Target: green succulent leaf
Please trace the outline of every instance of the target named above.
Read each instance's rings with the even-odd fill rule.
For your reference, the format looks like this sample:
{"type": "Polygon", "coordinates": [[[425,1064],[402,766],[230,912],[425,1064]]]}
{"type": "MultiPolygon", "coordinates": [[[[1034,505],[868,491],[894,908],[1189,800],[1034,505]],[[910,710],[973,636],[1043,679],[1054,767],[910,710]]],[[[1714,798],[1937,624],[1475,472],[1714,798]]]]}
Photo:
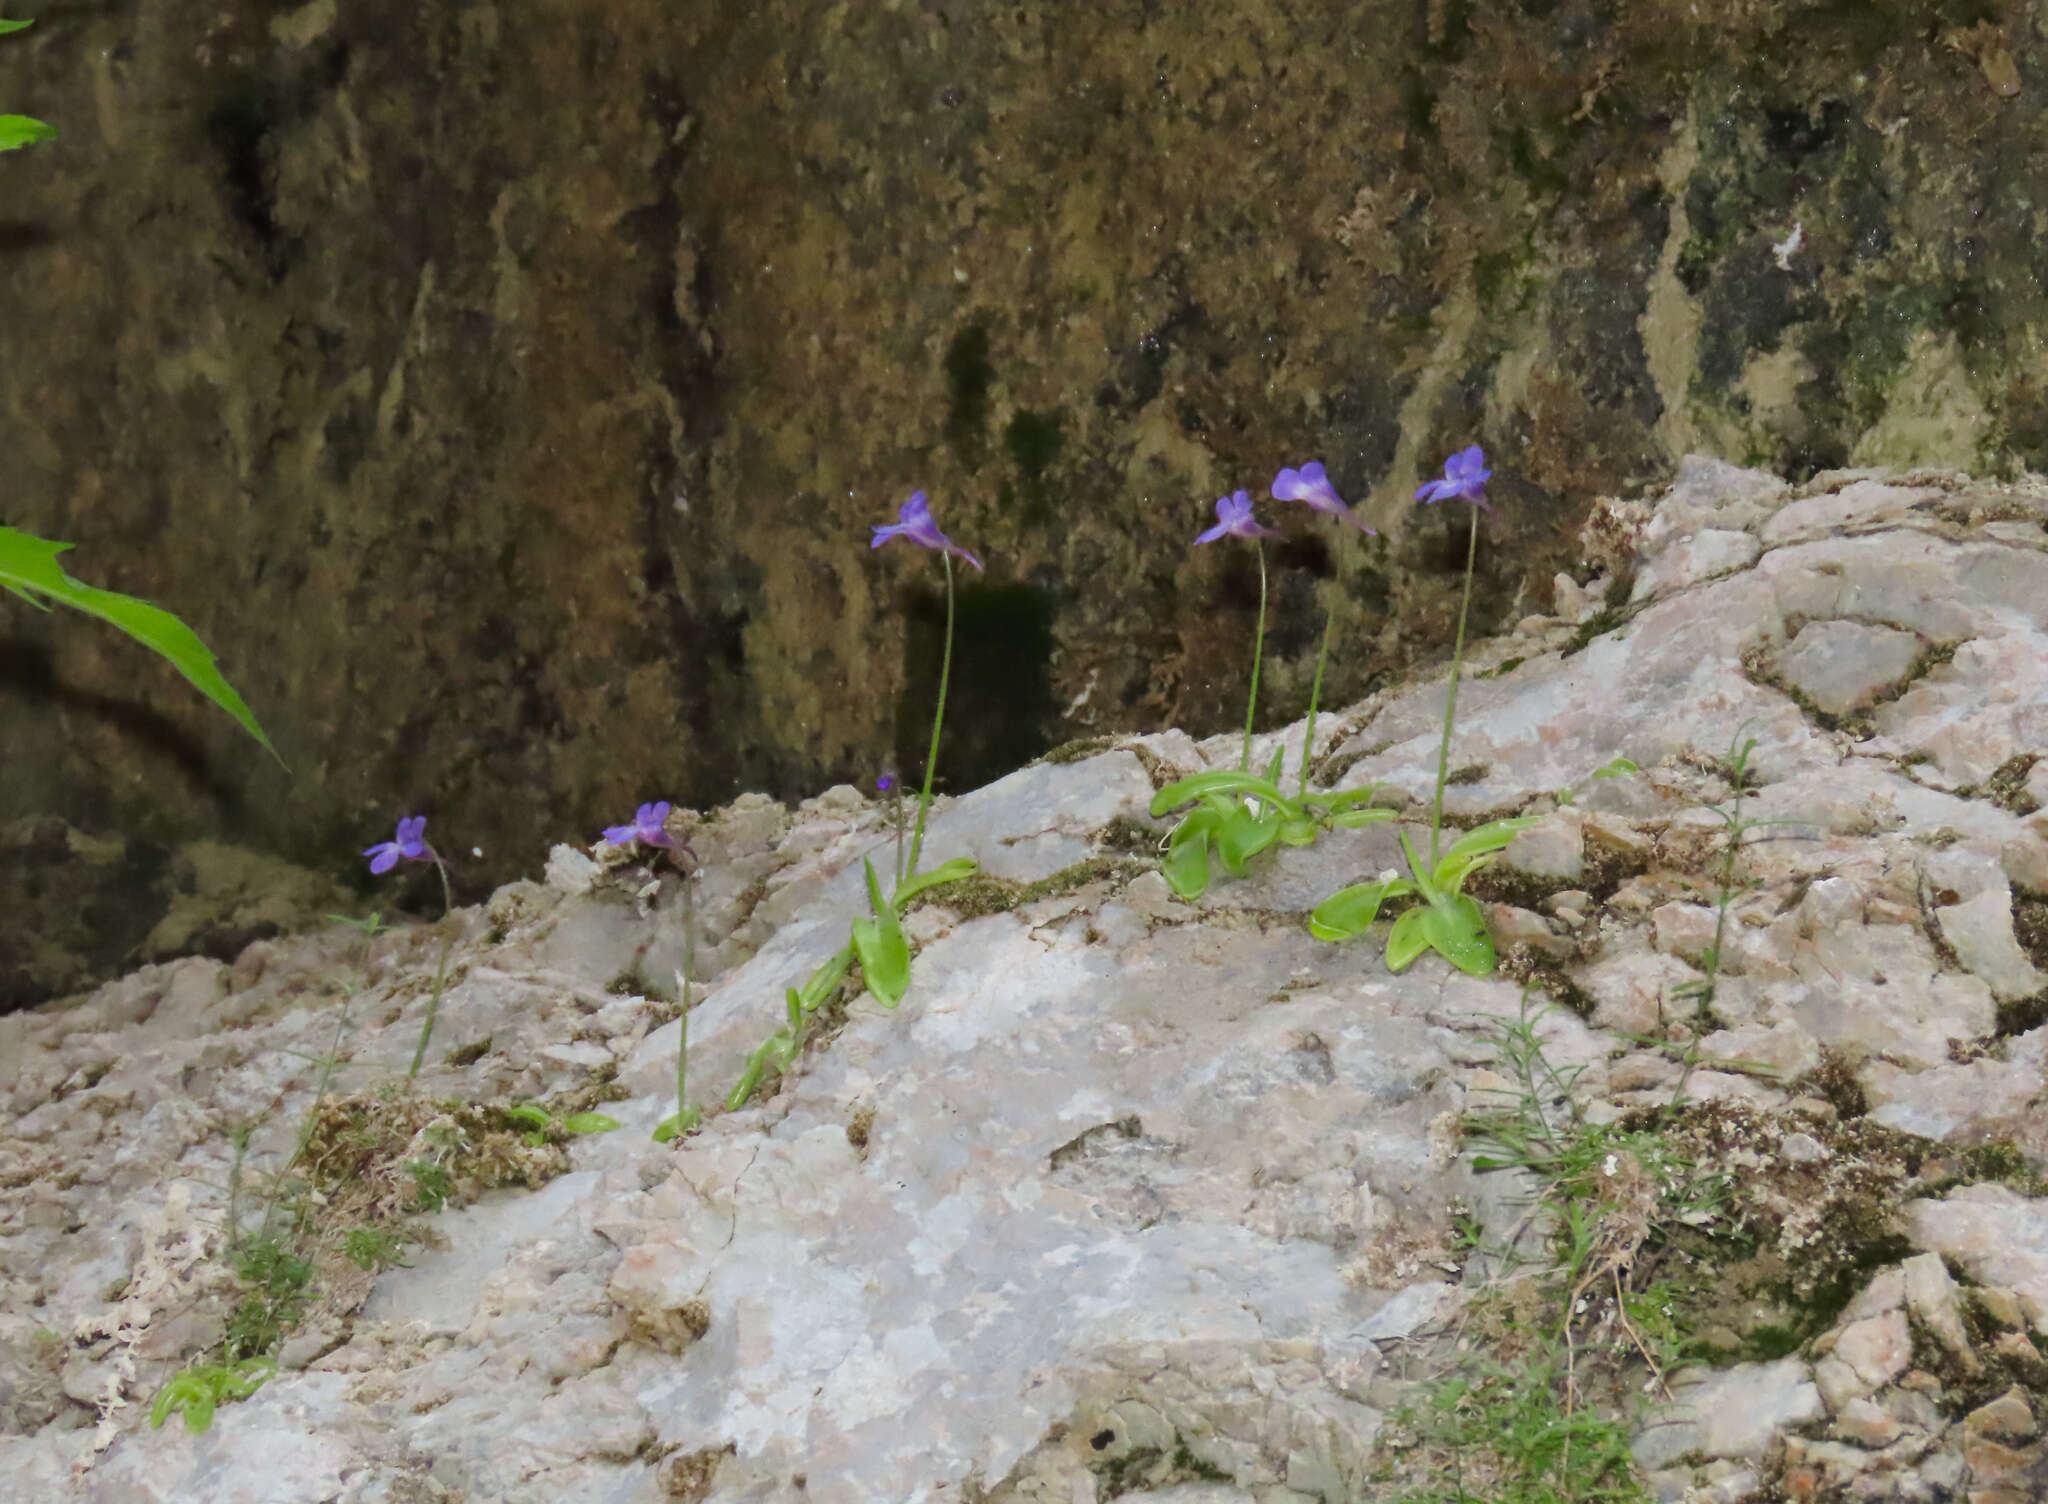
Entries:
{"type": "Polygon", "coordinates": [[[277,1362],[268,1358],[248,1358],[228,1369],[218,1383],[219,1392],[227,1398],[245,1399],[253,1395],[276,1372],[277,1362]]]}
{"type": "Polygon", "coordinates": [[[1441,891],[1429,869],[1415,848],[1406,830],[1402,829],[1397,832],[1416,889],[1427,902],[1433,904],[1440,901],[1441,891]]]}
{"type": "Polygon", "coordinates": [[[797,994],[802,1013],[815,1013],[837,987],[852,964],[855,957],[854,948],[850,945],[837,952],[817,969],[806,981],[797,994]]]}
{"type": "Polygon", "coordinates": [[[654,1131],[653,1138],[655,1142],[666,1143],[687,1134],[700,1126],[702,1118],[701,1109],[693,1107],[665,1118],[654,1131]]]}
{"type": "Polygon", "coordinates": [[[1212,837],[1217,854],[1232,875],[1241,878],[1245,876],[1249,859],[1273,843],[1278,834],[1282,821],[1281,811],[1261,806],[1258,810],[1239,802],[1221,819],[1212,837]]]}
{"type": "Polygon", "coordinates": [[[1435,880],[1439,886],[1455,891],[1472,871],[1483,865],[1485,857],[1504,848],[1522,831],[1539,822],[1540,816],[1521,816],[1492,821],[1464,833],[1444,853],[1436,869],[1435,880]]]}
{"type": "Polygon", "coordinates": [[[749,1055],[742,1074],[729,1095],[727,1101],[727,1111],[739,1111],[744,1107],[762,1080],[767,1068],[767,1058],[770,1045],[765,1043],[749,1055]]]}
{"type": "Polygon", "coordinates": [[[1420,929],[1429,946],[1462,971],[1475,976],[1487,976],[1493,972],[1496,961],[1495,950],[1476,902],[1469,895],[1457,894],[1447,904],[1430,906],[1411,911],[1421,915],[1420,929]]]}
{"type": "Polygon", "coordinates": [[[617,1120],[604,1113],[592,1111],[573,1114],[563,1120],[562,1127],[568,1132],[576,1134],[590,1134],[611,1131],[621,1126],[617,1120]]]}
{"type": "Polygon", "coordinates": [[[1355,884],[1330,895],[1312,911],[1309,922],[1310,933],[1316,938],[1330,942],[1343,942],[1365,932],[1374,922],[1383,903],[1387,898],[1414,891],[1411,883],[1398,879],[1393,881],[1355,884]]]}
{"type": "Polygon", "coordinates": [[[0,36],[25,29],[35,23],[32,19],[16,20],[0,19],[0,36]]]}
{"type": "Polygon", "coordinates": [[[159,1392],[151,1408],[150,1421],[152,1428],[160,1429],[174,1410],[182,1408],[186,1397],[185,1389],[189,1381],[185,1375],[181,1374],[168,1381],[159,1392]]]}
{"type": "Polygon", "coordinates": [[[874,917],[857,920],[852,925],[852,944],[860,959],[868,989],[882,1006],[893,1009],[900,1004],[908,988],[911,956],[894,907],[884,896],[871,861],[864,860],[865,876],[874,917]]]}
{"type": "Polygon", "coordinates": [[[1276,838],[1283,844],[1298,847],[1313,844],[1319,833],[1319,826],[1311,819],[1282,819],[1276,838]]]}
{"type": "Polygon", "coordinates": [[[1395,817],[1394,811],[1383,809],[1350,809],[1337,812],[1331,816],[1331,823],[1338,828],[1354,829],[1391,820],[1395,817]]]}
{"type": "MultiPolygon", "coordinates": [[[[1380,786],[1377,783],[1361,788],[1313,794],[1309,802],[1332,814],[1366,804],[1379,793],[1380,786]]],[[[1380,818],[1390,818],[1393,811],[1381,811],[1380,818]]]]}
{"type": "MultiPolygon", "coordinates": [[[[68,576],[55,561],[71,544],[52,542],[0,525],[0,586],[41,607],[43,596],[105,620],[163,656],[198,689],[238,721],[274,758],[278,754],[241,698],[220,673],[215,658],[191,629],[169,612],[129,596],[88,586],[68,576]]],[[[22,117],[0,117],[0,132],[11,121],[22,117]]]]}
{"type": "Polygon", "coordinates": [[[1162,874],[1173,892],[1184,901],[1195,901],[1205,892],[1210,876],[1208,857],[1211,831],[1215,823],[1213,813],[1205,808],[1191,813],[1171,833],[1162,867],[1162,874]]]}
{"type": "Polygon", "coordinates": [[[1269,802],[1293,815],[1301,813],[1272,778],[1234,769],[1207,771],[1173,783],[1156,793],[1150,807],[1151,814],[1157,818],[1192,800],[1217,798],[1234,799],[1249,795],[1269,802]]]}
{"type": "Polygon", "coordinates": [[[897,890],[891,900],[896,912],[900,914],[910,900],[919,894],[932,888],[961,880],[973,875],[979,870],[977,863],[970,858],[954,858],[930,870],[907,879],[897,890]]]}
{"type": "Polygon", "coordinates": [[[1397,973],[1403,970],[1431,946],[1423,926],[1425,916],[1434,911],[1426,905],[1408,910],[1397,917],[1389,933],[1386,954],[1386,962],[1390,970],[1397,973]]]}
{"type": "Polygon", "coordinates": [[[533,1103],[524,1103],[505,1109],[505,1116],[513,1120],[538,1129],[546,1129],[553,1121],[551,1115],[544,1109],[533,1103]]]}
{"type": "Polygon", "coordinates": [[[218,1402],[224,1399],[246,1399],[255,1393],[276,1371],[276,1362],[268,1358],[249,1358],[233,1365],[205,1364],[190,1366],[173,1377],[159,1393],[151,1407],[150,1424],[159,1429],[173,1412],[182,1412],[187,1429],[193,1434],[203,1434],[211,1425],[218,1402]]]}

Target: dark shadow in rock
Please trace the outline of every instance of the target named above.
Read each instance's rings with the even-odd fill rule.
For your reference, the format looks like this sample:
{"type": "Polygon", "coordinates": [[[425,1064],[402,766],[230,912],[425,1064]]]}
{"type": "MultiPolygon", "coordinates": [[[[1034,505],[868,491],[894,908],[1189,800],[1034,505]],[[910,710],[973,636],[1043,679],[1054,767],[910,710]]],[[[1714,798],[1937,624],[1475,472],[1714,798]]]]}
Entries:
{"type": "MultiPolygon", "coordinates": [[[[1031,586],[957,583],[956,618],[952,666],[935,788],[956,792],[980,787],[1036,759],[1059,739],[1050,676],[1054,596],[1031,586]]],[[[906,601],[905,691],[898,705],[895,741],[898,764],[913,783],[921,782],[943,657],[946,604],[943,592],[921,588],[906,601]]]]}

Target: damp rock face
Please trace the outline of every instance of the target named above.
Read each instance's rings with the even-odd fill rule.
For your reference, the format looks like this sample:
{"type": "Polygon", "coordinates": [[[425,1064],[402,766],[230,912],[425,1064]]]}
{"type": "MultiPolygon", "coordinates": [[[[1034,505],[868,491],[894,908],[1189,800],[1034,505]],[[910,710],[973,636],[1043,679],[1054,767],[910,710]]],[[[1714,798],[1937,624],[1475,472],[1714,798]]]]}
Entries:
{"type": "MultiPolygon", "coordinates": [[[[1276,848],[1184,903],[1156,871],[1154,788],[1239,758],[1240,739],[1160,732],[1022,771],[934,809],[929,857],[976,854],[994,874],[912,910],[913,984],[894,1012],[852,994],[783,1075],[735,1111],[720,1099],[863,904],[863,860],[890,861],[890,811],[836,788],[789,806],[754,795],[691,818],[702,859],[695,978],[683,986],[677,879],[571,849],[439,927],[266,940],[231,965],[193,958],[0,1023],[8,1128],[0,1138],[0,1466],[36,1499],[194,1498],[809,1501],[1162,1497],[1311,1504],[1376,1497],[1391,1420],[1509,1272],[1469,1250],[1522,1236],[1527,1183],[1473,1166],[1459,1123],[1511,1084],[1497,1026],[1548,1000],[1534,1034],[1587,1122],[1669,1108],[1677,1153],[1728,1172],[1755,1257],[1708,1269],[1711,1364],[1643,1386],[1625,1419],[1636,1464],[1658,1497],[1736,1501],[1755,1491],[2038,1499],[2048,1371],[2048,1014],[2027,979],[2048,966],[2030,749],[2048,694],[2048,495],[2035,486],[1829,474],[1802,485],[1695,459],[1649,497],[1619,568],[1646,570],[1706,529],[1751,539],[1750,562],[1576,622],[1538,615],[1472,645],[1452,753],[1451,818],[1544,815],[1517,850],[1475,877],[1503,970],[1475,979],[1430,956],[1391,974],[1378,937],[1333,947],[1307,935],[1306,910],[1337,887],[1402,860],[1390,824],[1276,848]],[[436,1235],[372,1274],[329,1255],[275,1376],[199,1435],[145,1424],[159,1386],[218,1342],[240,1294],[221,1259],[230,1184],[255,1206],[292,1151],[334,1041],[346,1044],[302,1174],[326,1176],[323,1205],[369,1220],[402,1208],[436,1235]],[[1977,645],[1907,676],[1882,728],[1840,720],[1782,682],[1786,647],[1821,620],[1977,645]],[[650,1134],[672,1108],[679,1006],[689,1007],[690,1080],[706,1124],[670,1146],[650,1134]],[[616,1131],[530,1140],[511,1103],[609,1112],[616,1131]],[[398,1090],[445,938],[452,962],[421,1090],[398,1090]],[[1744,843],[1724,927],[1714,900],[1734,799],[1771,837],[1744,843]],[[1729,753],[1753,741],[1739,789],[1729,753]]],[[[1344,787],[1371,782],[1424,840],[1446,681],[1431,671],[1331,709],[1312,751],[1344,787]]],[[[1258,737],[1253,757],[1300,765],[1301,722],[1258,737]]]]}
{"type": "MultiPolygon", "coordinates": [[[[2041,20],[2025,6],[1695,4],[1426,6],[1390,25],[1326,6],[870,5],[593,0],[567,15],[486,2],[428,16],[404,0],[321,1],[163,17],[115,6],[49,15],[7,43],[17,107],[62,126],[62,143],[9,157],[0,324],[37,357],[0,370],[0,485],[12,524],[75,543],[74,571],[174,609],[199,629],[280,745],[290,778],[141,650],[91,623],[12,610],[0,695],[0,820],[56,814],[100,839],[233,840],[324,869],[411,808],[480,849],[466,897],[537,869],[547,850],[526,816],[535,791],[580,824],[662,791],[704,805],[756,786],[786,799],[918,754],[943,611],[928,570],[869,558],[865,534],[918,485],[993,568],[965,589],[949,776],[972,788],[1075,736],[1229,724],[1241,702],[1258,583],[1247,561],[1188,552],[1211,498],[1317,456],[1386,541],[1296,527],[1278,560],[1265,695],[1272,727],[1303,713],[1326,608],[1341,606],[1331,679],[1339,699],[1442,647],[1452,633],[1463,537],[1408,500],[1449,451],[1477,439],[1495,457],[1500,523],[1481,546],[1481,627],[1548,605],[1587,507],[1662,479],[1694,448],[1800,475],[1838,464],[2048,466],[2048,390],[2032,357],[2045,310],[2025,204],[2048,200],[2048,128],[2027,84],[2041,20]]],[[[1747,565],[1741,526],[1698,535],[1662,565],[1692,579],[1747,565]]]]}

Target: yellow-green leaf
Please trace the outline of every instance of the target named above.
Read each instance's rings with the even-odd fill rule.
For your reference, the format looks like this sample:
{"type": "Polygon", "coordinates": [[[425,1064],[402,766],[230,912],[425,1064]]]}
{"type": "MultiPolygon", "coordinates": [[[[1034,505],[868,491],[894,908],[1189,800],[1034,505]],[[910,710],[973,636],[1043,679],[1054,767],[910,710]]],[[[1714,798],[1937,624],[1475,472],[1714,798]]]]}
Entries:
{"type": "Polygon", "coordinates": [[[104,619],[164,657],[199,690],[237,720],[274,758],[278,754],[244,702],[220,673],[215,658],[196,634],[173,614],[129,596],[88,586],[67,575],[56,561],[59,554],[73,545],[50,541],[0,525],[0,585],[39,605],[39,595],[104,619]]]}

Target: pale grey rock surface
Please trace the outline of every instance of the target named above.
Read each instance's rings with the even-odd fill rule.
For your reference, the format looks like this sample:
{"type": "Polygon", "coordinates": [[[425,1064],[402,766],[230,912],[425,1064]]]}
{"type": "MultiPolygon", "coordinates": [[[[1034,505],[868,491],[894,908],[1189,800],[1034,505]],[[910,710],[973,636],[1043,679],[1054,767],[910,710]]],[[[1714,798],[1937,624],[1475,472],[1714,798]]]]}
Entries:
{"type": "Polygon", "coordinates": [[[1778,671],[1821,710],[1837,716],[1863,707],[1904,677],[1921,652],[1921,639],[1914,633],[1849,621],[1834,620],[1809,623],[1801,629],[1778,658],[1778,671]]]}
{"type": "MultiPolygon", "coordinates": [[[[692,1096],[713,1105],[864,906],[863,859],[894,861],[890,813],[841,786],[790,809],[750,795],[695,825],[697,973],[685,991],[679,878],[618,853],[558,849],[545,873],[447,921],[453,961],[425,1087],[466,1101],[542,1098],[615,1075],[619,1131],[572,1140],[539,1189],[504,1188],[433,1219],[442,1238],[309,1322],[279,1375],[199,1437],[142,1423],[156,1387],[217,1334],[232,1127],[249,1121],[248,1176],[278,1167],[312,1098],[315,1056],[344,1039],[334,1092],[371,1092],[405,1072],[443,930],[321,934],[141,971],[70,1005],[0,1020],[0,1085],[15,1116],[0,1144],[0,1469],[38,1500],[607,1501],[1100,1501],[1113,1475],[1177,1504],[1370,1499],[1374,1441],[1405,1391],[1391,1356],[1438,1341],[1494,1266],[1454,1252],[1454,1200],[1497,1237],[1517,1236],[1521,1186],[1459,1155],[1458,1118],[1507,1085],[1490,1026],[1518,1015],[1520,984],[1453,973],[1433,956],[1390,975],[1378,939],[1332,948],[1307,937],[1305,912],[1339,886],[1404,866],[1391,823],[1272,851],[1185,903],[1151,870],[1152,792],[1172,777],[1237,763],[1240,740],[1167,731],[1065,766],[1034,766],[934,810],[926,861],[966,855],[1033,898],[992,913],[925,905],[905,920],[919,948],[910,996],[892,1013],[862,993],[781,1082],[672,1147],[649,1141],[673,1103],[678,998],[689,1003],[692,1096]]],[[[2048,540],[2011,522],[2048,511],[2037,489],[1826,476],[1806,486],[1693,460],[1664,497],[1609,507],[1601,565],[1635,577],[1627,621],[1578,647],[1561,617],[1471,648],[1445,806],[1458,819],[1543,815],[1476,884],[1513,967],[1564,1002],[1536,1031],[1590,1118],[1666,1103],[1681,1075],[1669,1031],[1702,1025],[1686,1094],[1765,1121],[1781,1160],[1819,1176],[1843,1167],[1812,1071],[1865,1098],[1871,1122],[1950,1154],[2001,1140],[2048,1169],[2048,1028],[2040,1024],[2045,818],[2000,790],[2048,787],[2021,759],[2048,743],[2048,540]],[[1724,924],[1713,902],[1736,735],[1756,739],[1741,813],[1758,820],[1724,924]],[[1873,720],[1865,739],[1813,720],[1777,681],[1873,720]],[[1694,1016],[1720,929],[1712,1011],[1694,1016]],[[1594,779],[1619,756],[1641,771],[1594,779]]],[[[1638,1416],[1637,1451],[1660,1497],[1734,1500],[1787,1458],[1841,1480],[1999,1489],[2031,1465],[2010,1404],[1970,1431],[1937,1415],[1914,1366],[2023,1370],[2048,1340],[2048,1201],[1985,1182],[1895,1208],[1918,1257],[1877,1273],[1828,1334],[1779,1361],[1685,1374],[1638,1416]]],[[[1392,687],[1320,721],[1315,750],[1425,820],[1447,685],[1441,676],[1392,687]]],[[[1305,726],[1256,739],[1298,767],[1305,726]]]]}

